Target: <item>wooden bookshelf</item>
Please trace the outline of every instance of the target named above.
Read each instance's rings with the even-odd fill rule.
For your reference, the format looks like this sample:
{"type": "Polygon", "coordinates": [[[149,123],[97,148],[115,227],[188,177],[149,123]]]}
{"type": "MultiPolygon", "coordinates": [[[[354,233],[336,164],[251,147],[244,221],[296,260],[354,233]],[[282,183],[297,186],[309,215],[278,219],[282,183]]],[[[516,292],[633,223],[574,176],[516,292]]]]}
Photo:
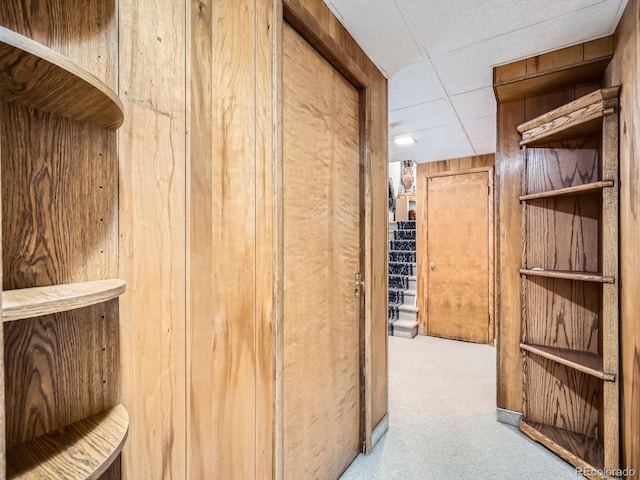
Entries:
{"type": "Polygon", "coordinates": [[[618,204],[618,87],[596,91],[520,125],[525,162],[521,187],[523,244],[522,257],[522,331],[524,419],[521,424],[522,431],[577,467],[614,470],[619,468],[619,357],[618,204]]]}
{"type": "MultiPolygon", "coordinates": [[[[580,434],[564,429],[550,426],[523,418],[520,423],[520,430],[533,440],[543,445],[568,462],[577,467],[589,470],[602,470],[604,461],[603,447],[601,443],[597,438],[580,434]]],[[[587,478],[599,479],[603,477],[597,476],[591,476],[587,478]]]]}
{"type": "Polygon", "coordinates": [[[522,136],[521,146],[534,145],[542,141],[549,142],[590,135],[599,132],[602,128],[602,117],[616,113],[615,107],[607,106],[607,100],[617,99],[620,86],[597,90],[576,100],[537,117],[518,126],[518,131],[522,136]]]}
{"type": "Polygon", "coordinates": [[[122,125],[124,117],[122,103],[113,91],[97,78],[62,55],[32,40],[6,28],[0,26],[0,99],[10,103],[15,103],[46,112],[53,113],[79,121],[86,121],[113,129],[122,125]]]}
{"type": "Polygon", "coordinates": [[[596,354],[592,353],[560,348],[526,344],[522,343],[519,347],[523,350],[543,357],[600,379],[607,381],[616,381],[616,375],[603,371],[603,358],[596,354]]]}
{"type": "Polygon", "coordinates": [[[92,281],[4,291],[2,293],[2,322],[8,322],[66,311],[85,307],[116,298],[125,292],[126,284],[124,280],[115,279],[92,281]]]}
{"type": "Polygon", "coordinates": [[[110,409],[67,426],[60,430],[34,439],[10,448],[7,452],[7,480],[36,480],[51,479],[84,480],[96,479],[105,472],[122,450],[128,434],[129,416],[124,406],[118,405],[110,409]]]}
{"type": "Polygon", "coordinates": [[[521,196],[520,197],[520,201],[527,201],[545,198],[558,197],[576,195],[592,194],[600,191],[604,188],[609,188],[614,186],[614,181],[599,181],[596,182],[580,185],[554,190],[537,193],[533,193],[521,196]]]}
{"type": "Polygon", "coordinates": [[[588,272],[560,271],[556,270],[534,269],[520,269],[520,273],[527,276],[536,276],[541,277],[563,279],[586,282],[607,283],[611,284],[615,283],[615,277],[611,276],[604,276],[600,273],[588,272]]]}

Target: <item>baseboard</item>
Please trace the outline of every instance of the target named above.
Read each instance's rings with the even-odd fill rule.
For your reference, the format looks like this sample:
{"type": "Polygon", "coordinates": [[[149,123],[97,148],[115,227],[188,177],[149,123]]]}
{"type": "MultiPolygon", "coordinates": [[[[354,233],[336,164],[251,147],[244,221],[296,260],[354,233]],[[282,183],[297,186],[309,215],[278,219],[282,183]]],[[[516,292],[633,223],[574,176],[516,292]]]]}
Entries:
{"type": "Polygon", "coordinates": [[[496,411],[497,421],[506,424],[514,426],[519,427],[521,416],[522,418],[522,413],[509,410],[505,409],[497,408],[496,411]]]}
{"type": "Polygon", "coordinates": [[[387,413],[379,423],[372,433],[372,450],[387,432],[389,428],[389,419],[387,413]]]}

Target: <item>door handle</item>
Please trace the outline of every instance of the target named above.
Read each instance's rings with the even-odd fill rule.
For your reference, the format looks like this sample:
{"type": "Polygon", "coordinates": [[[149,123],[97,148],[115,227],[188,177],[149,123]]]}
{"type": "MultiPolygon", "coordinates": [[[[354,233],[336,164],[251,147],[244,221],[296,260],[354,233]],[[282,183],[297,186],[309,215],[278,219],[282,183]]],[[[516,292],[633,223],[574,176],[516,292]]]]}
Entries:
{"type": "Polygon", "coordinates": [[[432,271],[435,270],[436,266],[436,263],[432,261],[433,262],[430,262],[429,266],[432,271]]]}

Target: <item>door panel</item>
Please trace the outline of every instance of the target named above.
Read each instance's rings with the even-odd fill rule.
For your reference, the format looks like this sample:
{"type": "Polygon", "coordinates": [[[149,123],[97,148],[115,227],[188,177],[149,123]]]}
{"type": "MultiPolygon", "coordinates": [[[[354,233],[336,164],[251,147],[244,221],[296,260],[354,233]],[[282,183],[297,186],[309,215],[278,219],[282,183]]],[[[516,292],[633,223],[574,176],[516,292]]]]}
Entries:
{"type": "Polygon", "coordinates": [[[359,96],[357,91],[323,58],[286,23],[283,34],[283,87],[284,265],[284,315],[283,326],[284,354],[283,391],[284,479],[334,479],[339,477],[359,452],[360,406],[360,380],[359,299],[354,296],[354,274],[359,271],[360,194],[359,177],[359,96]]]}
{"type": "Polygon", "coordinates": [[[427,296],[428,314],[427,331],[428,335],[481,343],[489,342],[489,249],[488,172],[473,173],[429,178],[427,183],[428,197],[427,255],[427,296]]]}

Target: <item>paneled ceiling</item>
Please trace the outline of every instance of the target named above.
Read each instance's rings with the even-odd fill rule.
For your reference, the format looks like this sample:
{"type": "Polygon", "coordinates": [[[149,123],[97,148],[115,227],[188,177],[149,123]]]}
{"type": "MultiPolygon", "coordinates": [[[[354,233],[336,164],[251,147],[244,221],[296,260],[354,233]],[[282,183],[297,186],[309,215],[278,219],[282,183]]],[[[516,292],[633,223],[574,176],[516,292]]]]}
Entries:
{"type": "Polygon", "coordinates": [[[496,106],[492,88],[492,70],[494,66],[613,34],[628,0],[324,0],[369,56],[389,79],[389,138],[409,133],[418,143],[400,148],[390,141],[390,161],[413,159],[419,163],[495,152],[496,106]]]}

